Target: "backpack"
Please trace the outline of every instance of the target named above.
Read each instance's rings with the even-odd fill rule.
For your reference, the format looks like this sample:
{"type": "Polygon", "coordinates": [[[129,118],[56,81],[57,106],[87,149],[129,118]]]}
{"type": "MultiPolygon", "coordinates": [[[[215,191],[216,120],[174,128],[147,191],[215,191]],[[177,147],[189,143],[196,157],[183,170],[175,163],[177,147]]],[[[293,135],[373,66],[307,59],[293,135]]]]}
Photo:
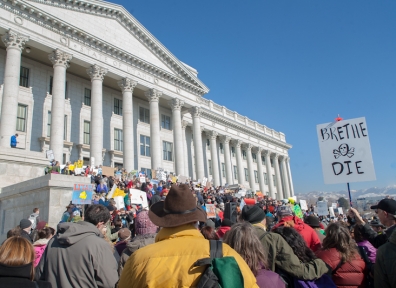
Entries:
{"type": "Polygon", "coordinates": [[[203,273],[196,287],[199,288],[219,288],[223,287],[232,288],[237,288],[244,287],[244,282],[242,274],[240,270],[239,266],[234,257],[231,256],[223,257],[222,248],[222,242],[214,240],[209,240],[210,244],[210,258],[205,258],[197,260],[194,264],[194,267],[209,265],[203,273]]]}
{"type": "Polygon", "coordinates": [[[366,251],[363,246],[358,246],[358,251],[361,257],[364,261],[366,265],[367,268],[367,272],[365,274],[365,287],[368,288],[373,288],[374,286],[374,279],[370,274],[371,271],[373,271],[374,265],[369,259],[366,251]]]}

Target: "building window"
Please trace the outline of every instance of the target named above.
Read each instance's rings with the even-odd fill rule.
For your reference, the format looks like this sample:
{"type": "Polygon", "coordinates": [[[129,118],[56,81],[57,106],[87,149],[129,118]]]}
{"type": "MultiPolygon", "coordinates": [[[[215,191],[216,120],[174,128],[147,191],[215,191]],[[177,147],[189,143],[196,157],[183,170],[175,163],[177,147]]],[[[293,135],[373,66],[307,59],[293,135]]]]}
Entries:
{"type": "Polygon", "coordinates": [[[147,168],[141,168],[140,171],[147,177],[151,179],[152,178],[151,169],[147,168]]]}
{"type": "Polygon", "coordinates": [[[29,86],[29,69],[21,66],[20,69],[20,82],[19,84],[20,86],[28,88],[29,86]]]}
{"type": "Polygon", "coordinates": [[[225,174],[225,164],[223,163],[221,163],[222,173],[222,177],[226,177],[225,174]]]}
{"type": "Polygon", "coordinates": [[[51,127],[52,120],[51,111],[48,111],[48,115],[47,128],[47,137],[50,137],[51,127]]]}
{"type": "Polygon", "coordinates": [[[170,117],[162,114],[161,117],[161,127],[164,129],[171,130],[171,126],[170,117]]]}
{"type": "Polygon", "coordinates": [[[63,154],[63,162],[61,163],[66,163],[67,162],[66,159],[66,154],[63,154]]]}
{"type": "Polygon", "coordinates": [[[258,180],[258,173],[255,169],[254,173],[255,179],[255,183],[256,183],[260,182],[258,180]]]}
{"type": "Polygon", "coordinates": [[[18,104],[17,117],[17,122],[16,129],[17,131],[26,132],[26,125],[27,111],[27,107],[26,105],[18,104]]]}
{"type": "Polygon", "coordinates": [[[124,164],[120,163],[115,162],[114,165],[115,169],[116,168],[122,169],[123,167],[123,165],[124,164]]]}
{"type": "Polygon", "coordinates": [[[262,165],[265,165],[265,157],[263,156],[261,156],[262,165]]]}
{"type": "Polygon", "coordinates": [[[143,108],[144,107],[139,107],[139,120],[142,122],[150,124],[150,114],[149,109],[143,108]]]}
{"type": "Polygon", "coordinates": [[[209,175],[212,175],[212,165],[211,160],[208,160],[208,165],[209,175]]]}
{"type": "Polygon", "coordinates": [[[90,144],[90,122],[88,121],[84,121],[84,135],[83,144],[91,145],[90,144]]]}
{"type": "Polygon", "coordinates": [[[85,88],[84,93],[84,105],[89,106],[91,106],[91,90],[87,88],[85,88]]]}
{"type": "Polygon", "coordinates": [[[64,141],[68,140],[67,139],[67,123],[68,125],[67,119],[68,119],[66,114],[65,116],[64,114],[64,141]]]}
{"type": "Polygon", "coordinates": [[[235,159],[235,147],[231,147],[232,158],[233,156],[235,159]]]}
{"type": "Polygon", "coordinates": [[[118,99],[119,98],[114,98],[114,113],[118,115],[122,116],[122,100],[118,99]]]}
{"type": "Polygon", "coordinates": [[[114,128],[114,150],[119,151],[123,151],[123,130],[114,128]]]}
{"type": "Polygon", "coordinates": [[[140,135],[140,155],[150,157],[150,137],[142,135],[140,135]]]}
{"type": "Polygon", "coordinates": [[[234,178],[235,179],[237,179],[238,174],[237,167],[238,166],[233,166],[234,178]]]}
{"type": "Polygon", "coordinates": [[[67,97],[68,95],[68,83],[66,80],[65,85],[65,99],[69,98],[67,97]]]}
{"type": "Polygon", "coordinates": [[[270,159],[271,167],[275,167],[273,165],[273,159],[270,159]]]}
{"type": "Polygon", "coordinates": [[[249,177],[248,173],[248,169],[246,168],[244,168],[245,180],[246,181],[248,181],[248,175],[249,177]]]}
{"type": "Polygon", "coordinates": [[[253,153],[252,154],[252,158],[254,163],[257,163],[257,154],[253,153]]]}
{"type": "Polygon", "coordinates": [[[247,158],[247,155],[246,150],[242,150],[243,161],[244,160],[248,159],[247,158]]]}
{"type": "Polygon", "coordinates": [[[85,166],[90,165],[90,158],[88,158],[84,157],[83,160],[83,165],[85,166]]]}
{"type": "Polygon", "coordinates": [[[276,180],[275,175],[271,175],[273,176],[273,184],[275,188],[276,186],[276,180]]]}
{"type": "Polygon", "coordinates": [[[164,141],[163,142],[163,160],[170,161],[172,161],[172,145],[173,147],[172,143],[164,141]]]}
{"type": "Polygon", "coordinates": [[[221,143],[219,144],[220,152],[221,154],[225,154],[224,153],[223,143],[221,143]]]}
{"type": "Polygon", "coordinates": [[[206,139],[206,145],[207,143],[206,147],[207,145],[207,150],[210,150],[210,140],[208,139],[206,139]]]}
{"type": "Polygon", "coordinates": [[[264,181],[265,185],[268,185],[268,182],[267,173],[264,173],[264,181]]]}

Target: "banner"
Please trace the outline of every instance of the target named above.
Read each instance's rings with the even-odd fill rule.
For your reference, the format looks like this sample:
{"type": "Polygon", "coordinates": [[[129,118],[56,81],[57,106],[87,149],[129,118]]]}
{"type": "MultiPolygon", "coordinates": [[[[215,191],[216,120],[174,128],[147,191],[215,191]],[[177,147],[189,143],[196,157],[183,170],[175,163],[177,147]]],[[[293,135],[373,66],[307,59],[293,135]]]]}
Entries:
{"type": "Polygon", "coordinates": [[[302,210],[306,210],[307,212],[308,208],[306,200],[300,200],[300,205],[302,210]]]}
{"type": "Polygon", "coordinates": [[[339,121],[334,123],[329,123],[317,125],[317,132],[321,157],[324,180],[324,184],[334,184],[354,182],[371,181],[376,180],[376,178],[370,145],[367,126],[365,117],[339,121]]]}
{"type": "Polygon", "coordinates": [[[216,218],[216,214],[215,205],[213,204],[206,204],[207,219],[208,218],[216,218]]]}
{"type": "Polygon", "coordinates": [[[317,208],[318,212],[317,212],[319,216],[326,216],[330,213],[328,213],[328,209],[327,202],[323,201],[318,201],[317,204],[317,208]]]}
{"type": "Polygon", "coordinates": [[[72,199],[72,203],[75,204],[91,204],[92,202],[93,194],[93,190],[94,188],[92,184],[74,184],[73,188],[72,199]]]}

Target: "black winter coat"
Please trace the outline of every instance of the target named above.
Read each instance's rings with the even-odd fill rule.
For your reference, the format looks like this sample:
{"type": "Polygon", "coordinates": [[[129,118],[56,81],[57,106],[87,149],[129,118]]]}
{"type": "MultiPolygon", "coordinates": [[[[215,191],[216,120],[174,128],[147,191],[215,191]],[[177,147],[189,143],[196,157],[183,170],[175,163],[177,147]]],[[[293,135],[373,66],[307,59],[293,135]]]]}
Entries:
{"type": "Polygon", "coordinates": [[[15,288],[19,287],[30,288],[52,288],[51,283],[44,281],[38,281],[34,282],[30,280],[32,267],[33,263],[17,267],[0,264],[0,288],[15,288]]]}

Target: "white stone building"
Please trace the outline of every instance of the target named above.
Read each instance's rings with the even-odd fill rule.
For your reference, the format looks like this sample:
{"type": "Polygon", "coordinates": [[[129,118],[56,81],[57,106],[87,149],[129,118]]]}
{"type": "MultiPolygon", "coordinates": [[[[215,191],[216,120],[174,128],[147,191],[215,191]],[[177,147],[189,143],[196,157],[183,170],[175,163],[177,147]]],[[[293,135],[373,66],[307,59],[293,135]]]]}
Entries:
{"type": "Polygon", "coordinates": [[[0,146],[9,148],[11,135],[18,133],[19,147],[31,151],[41,152],[52,149],[56,159],[62,162],[83,159],[87,164],[93,156],[95,165],[122,166],[130,171],[136,169],[148,171],[160,167],[168,171],[198,179],[211,175],[215,185],[240,184],[266,193],[279,199],[294,195],[288,153],[292,145],[286,144],[285,135],[204,98],[209,89],[199,80],[197,71],[179,60],[169,51],[127,11],[121,6],[106,2],[89,0],[29,0],[0,0],[0,81],[4,79],[0,87],[1,105],[0,132],[0,146]]]}

